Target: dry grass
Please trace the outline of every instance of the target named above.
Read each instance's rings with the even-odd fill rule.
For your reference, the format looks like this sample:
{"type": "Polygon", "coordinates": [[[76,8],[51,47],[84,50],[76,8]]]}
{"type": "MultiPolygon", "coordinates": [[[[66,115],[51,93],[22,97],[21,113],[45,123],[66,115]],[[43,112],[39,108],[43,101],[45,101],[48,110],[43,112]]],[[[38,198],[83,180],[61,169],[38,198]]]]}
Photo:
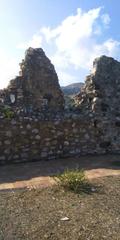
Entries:
{"type": "Polygon", "coordinates": [[[72,191],[72,192],[80,194],[85,193],[90,193],[92,190],[92,186],[86,176],[85,173],[84,169],[66,169],[62,174],[58,174],[55,178],[59,185],[60,186],[64,188],[65,190],[72,191]]]}

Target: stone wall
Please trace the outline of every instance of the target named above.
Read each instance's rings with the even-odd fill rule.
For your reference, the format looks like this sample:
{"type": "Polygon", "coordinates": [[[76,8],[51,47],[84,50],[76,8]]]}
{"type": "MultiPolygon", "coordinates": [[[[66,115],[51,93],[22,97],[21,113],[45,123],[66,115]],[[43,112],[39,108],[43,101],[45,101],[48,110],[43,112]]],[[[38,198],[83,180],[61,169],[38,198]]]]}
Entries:
{"type": "Polygon", "coordinates": [[[64,99],[62,91],[60,87],[57,74],[53,65],[42,49],[40,48],[32,49],[34,48],[28,48],[25,53],[25,57],[20,64],[20,70],[19,74],[16,78],[11,80],[7,88],[3,90],[0,91],[0,103],[2,104],[3,103],[10,106],[15,109],[21,111],[27,110],[28,112],[33,111],[40,111],[44,109],[49,110],[47,109],[51,110],[56,109],[56,111],[60,111],[64,109],[64,99]]]}
{"type": "Polygon", "coordinates": [[[117,61],[110,57],[104,56],[102,56],[94,60],[93,65],[92,73],[88,76],[87,75],[86,80],[84,86],[82,90],[75,98],[76,104],[79,109],[84,113],[82,114],[92,114],[100,119],[104,116],[108,117],[108,119],[113,117],[120,116],[120,106],[119,108],[120,100],[120,62],[117,61]]]}
{"type": "MultiPolygon", "coordinates": [[[[50,88],[48,89],[50,94],[53,94],[53,98],[51,101],[53,108],[49,107],[46,109],[39,108],[39,104],[38,97],[43,97],[43,95],[48,80],[45,77],[45,85],[43,75],[40,74],[41,70],[39,66],[39,87],[38,91],[36,94],[37,88],[33,89],[34,81],[33,83],[34,78],[28,75],[32,70],[33,76],[37,76],[35,69],[33,72],[33,66],[35,62],[33,60],[37,53],[37,62],[42,53],[49,63],[42,50],[38,50],[29,49],[28,53],[33,54],[33,58],[30,57],[30,66],[26,59],[22,66],[23,71],[19,77],[9,85],[7,89],[1,91],[1,95],[4,100],[0,105],[0,164],[3,164],[15,162],[22,162],[39,160],[43,159],[47,160],[65,157],[78,156],[90,154],[120,153],[120,63],[113,59],[105,56],[103,56],[95,60],[93,64],[93,71],[86,79],[85,84],[82,90],[75,98],[76,106],[71,110],[64,110],[64,100],[58,83],[58,79],[54,80],[50,88]],[[16,90],[17,98],[13,104],[7,104],[7,98],[10,94],[14,94],[12,89],[16,90]],[[29,102],[33,107],[32,111],[26,111],[29,102]],[[29,94],[26,96],[24,89],[27,89],[29,94]],[[38,104],[38,109],[34,108],[34,103],[38,104]],[[53,92],[54,92],[59,93],[57,99],[53,92]],[[21,97],[23,102],[23,107],[21,104],[21,97]]],[[[50,79],[55,75],[54,68],[50,65],[53,72],[50,79]]],[[[14,100],[14,96],[11,96],[11,100],[14,100]]],[[[41,59],[39,63],[41,64],[41,59]]]]}
{"type": "Polygon", "coordinates": [[[116,120],[112,121],[105,118],[100,121],[98,121],[93,118],[87,118],[83,117],[79,114],[74,114],[70,115],[68,113],[60,119],[44,120],[40,120],[34,117],[24,117],[9,119],[0,119],[0,164],[10,163],[17,162],[32,161],[44,159],[48,160],[53,159],[64,157],[79,156],[89,154],[119,153],[120,153],[120,121],[116,120]]]}

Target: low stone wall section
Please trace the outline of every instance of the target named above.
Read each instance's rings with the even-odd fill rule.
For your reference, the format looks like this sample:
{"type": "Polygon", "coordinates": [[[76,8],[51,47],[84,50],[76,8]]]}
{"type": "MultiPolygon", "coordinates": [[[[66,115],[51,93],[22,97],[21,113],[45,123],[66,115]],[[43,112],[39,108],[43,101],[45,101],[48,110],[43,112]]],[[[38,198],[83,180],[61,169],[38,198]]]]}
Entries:
{"type": "Polygon", "coordinates": [[[90,154],[120,153],[120,120],[112,120],[107,118],[103,118],[102,121],[92,118],[87,118],[77,115],[72,114],[71,118],[64,117],[63,119],[53,120],[40,120],[36,118],[29,117],[25,117],[9,119],[0,119],[0,164],[6,164],[18,162],[23,162],[41,160],[45,159],[46,160],[68,157],[85,155],[90,154]]]}

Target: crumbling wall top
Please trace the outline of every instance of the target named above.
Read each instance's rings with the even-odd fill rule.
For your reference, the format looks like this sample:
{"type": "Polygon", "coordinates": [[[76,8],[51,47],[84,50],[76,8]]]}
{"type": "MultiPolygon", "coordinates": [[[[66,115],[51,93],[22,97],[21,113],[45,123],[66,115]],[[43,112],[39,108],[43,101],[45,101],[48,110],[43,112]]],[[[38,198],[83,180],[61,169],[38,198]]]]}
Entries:
{"type": "Polygon", "coordinates": [[[42,48],[34,48],[36,49],[29,47],[25,53],[25,57],[20,64],[20,75],[14,79],[10,81],[10,83],[8,87],[5,91],[5,97],[3,97],[3,92],[2,90],[1,93],[1,98],[2,96],[5,103],[19,107],[23,107],[24,106],[30,108],[28,107],[35,109],[40,110],[45,108],[51,110],[56,110],[56,111],[65,109],[64,108],[64,99],[62,91],[61,91],[59,83],[57,74],[53,65],[49,59],[45,54],[42,48]],[[14,102],[13,100],[11,101],[14,97],[14,102]],[[6,98],[7,98],[7,102],[6,103],[6,98]]]}
{"type": "Polygon", "coordinates": [[[110,57],[105,56],[101,56],[101,57],[95,59],[93,63],[93,68],[90,75],[86,77],[86,79],[85,84],[82,90],[75,98],[76,103],[77,107],[81,109],[84,113],[90,114],[93,113],[100,116],[107,115],[108,117],[108,115],[112,117],[120,114],[120,110],[119,106],[120,100],[120,62],[117,61],[110,57]]]}

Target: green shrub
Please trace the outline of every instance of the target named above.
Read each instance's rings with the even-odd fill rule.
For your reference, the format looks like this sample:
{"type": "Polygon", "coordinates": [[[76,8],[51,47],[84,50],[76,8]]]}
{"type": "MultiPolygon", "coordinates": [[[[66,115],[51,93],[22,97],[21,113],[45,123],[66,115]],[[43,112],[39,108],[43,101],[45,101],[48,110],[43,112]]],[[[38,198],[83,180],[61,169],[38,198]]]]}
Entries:
{"type": "Polygon", "coordinates": [[[86,192],[90,191],[90,185],[87,180],[85,176],[85,173],[83,169],[82,170],[76,169],[78,170],[66,170],[61,174],[57,176],[57,178],[59,182],[60,186],[64,187],[65,189],[70,190],[76,193],[82,192],[86,192]]]}
{"type": "Polygon", "coordinates": [[[10,119],[14,117],[14,112],[8,107],[4,107],[6,108],[2,109],[2,111],[4,115],[5,118],[10,119]]]}

